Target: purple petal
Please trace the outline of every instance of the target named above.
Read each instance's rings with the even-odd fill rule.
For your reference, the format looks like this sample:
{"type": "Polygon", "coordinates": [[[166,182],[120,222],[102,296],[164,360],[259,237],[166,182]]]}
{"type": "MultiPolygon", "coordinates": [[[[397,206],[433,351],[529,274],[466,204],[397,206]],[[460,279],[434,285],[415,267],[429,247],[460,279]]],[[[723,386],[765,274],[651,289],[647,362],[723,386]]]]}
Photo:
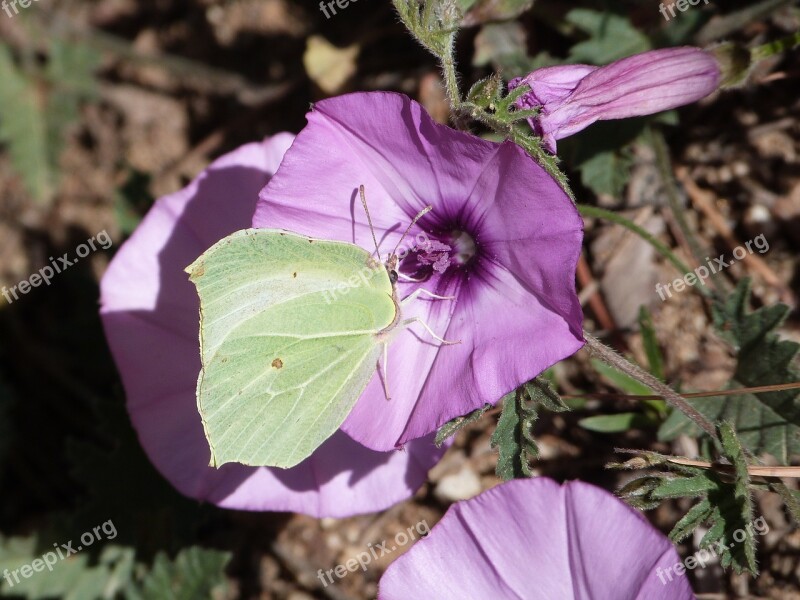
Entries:
{"type": "Polygon", "coordinates": [[[599,68],[595,66],[578,64],[539,68],[523,78],[517,78],[509,82],[509,89],[513,89],[523,83],[528,85],[532,90],[523,96],[527,108],[551,105],[563,102],[585,77],[599,68]]]}
{"type": "Polygon", "coordinates": [[[379,599],[434,598],[441,600],[469,598],[548,598],[587,600],[594,598],[673,600],[695,598],[685,576],[659,577],[663,570],[679,562],[678,554],[668,539],[649,524],[644,517],[604,490],[581,482],[570,482],[562,486],[551,480],[540,478],[506,482],[470,500],[453,505],[429,535],[390,565],[379,583],[379,599]]]}
{"type": "MultiPolygon", "coordinates": [[[[403,319],[419,317],[439,336],[461,344],[441,347],[419,324],[397,332],[388,349],[388,384],[391,400],[387,402],[381,380],[375,376],[341,428],[354,439],[374,450],[387,450],[430,433],[449,420],[492,402],[582,347],[582,315],[575,291],[574,275],[582,240],[582,219],[559,185],[516,145],[492,143],[435,123],[417,103],[399,94],[362,92],[319,102],[269,185],[263,190],[252,226],[283,228],[314,237],[347,241],[372,249],[373,243],[365,215],[357,198],[358,185],[364,184],[374,227],[385,258],[416,213],[429,204],[434,208],[412,230],[410,235],[450,233],[456,223],[471,228],[482,250],[480,265],[470,277],[451,277],[454,267],[440,257],[433,261],[420,260],[420,264],[438,263],[423,287],[441,296],[457,296],[457,300],[417,300],[403,307],[403,319]]],[[[421,285],[400,282],[397,290],[402,299],[421,285]]]]}
{"type": "Polygon", "coordinates": [[[408,445],[405,452],[378,453],[367,449],[339,431],[300,466],[286,470],[227,465],[218,470],[208,466],[209,450],[196,406],[195,389],[200,366],[198,343],[198,297],[183,269],[212,244],[236,230],[249,227],[259,191],[275,171],[294,136],[281,133],[262,143],[248,144],[216,161],[184,190],[158,200],[128,242],[117,253],[102,281],[102,315],[106,334],[126,389],[128,410],[145,451],[162,474],[183,494],[227,508],[300,512],[316,516],[341,517],[380,510],[412,495],[425,479],[428,470],[441,457],[429,438],[408,445]]]}
{"type": "Polygon", "coordinates": [[[700,100],[718,88],[721,77],[720,65],[711,54],[699,48],[680,47],[650,51],[625,58],[588,72],[578,83],[574,79],[581,73],[575,67],[586,68],[582,65],[569,65],[537,70],[525,77],[524,82],[530,82],[536,91],[526,95],[518,105],[526,108],[542,106],[542,114],[532,120],[532,126],[544,139],[549,149],[555,152],[555,141],[570,136],[597,121],[648,115],[671,109],[700,100]],[[535,83],[540,79],[545,80],[541,88],[535,83]],[[574,86],[573,91],[567,91],[570,85],[574,86]]]}

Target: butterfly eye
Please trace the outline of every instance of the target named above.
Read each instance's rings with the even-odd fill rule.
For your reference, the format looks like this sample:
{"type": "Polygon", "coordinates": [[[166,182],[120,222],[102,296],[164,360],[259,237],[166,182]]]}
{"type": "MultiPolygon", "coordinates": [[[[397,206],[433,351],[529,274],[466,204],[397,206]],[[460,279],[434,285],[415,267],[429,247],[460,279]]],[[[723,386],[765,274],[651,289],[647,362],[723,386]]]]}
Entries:
{"type": "Polygon", "coordinates": [[[392,285],[396,284],[398,280],[398,275],[396,271],[395,270],[391,270],[390,272],[389,270],[389,278],[392,285]]]}

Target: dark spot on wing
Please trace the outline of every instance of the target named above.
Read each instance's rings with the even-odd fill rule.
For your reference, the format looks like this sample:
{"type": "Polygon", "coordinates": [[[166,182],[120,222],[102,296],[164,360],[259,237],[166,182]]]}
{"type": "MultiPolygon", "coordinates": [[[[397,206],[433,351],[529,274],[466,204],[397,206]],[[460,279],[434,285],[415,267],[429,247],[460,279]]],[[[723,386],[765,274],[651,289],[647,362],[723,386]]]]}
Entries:
{"type": "Polygon", "coordinates": [[[296,278],[297,276],[297,272],[294,272],[293,274],[293,278],[296,278]]]}
{"type": "Polygon", "coordinates": [[[283,366],[283,361],[279,358],[275,358],[272,362],[272,367],[276,368],[277,369],[281,369],[283,366]]]}

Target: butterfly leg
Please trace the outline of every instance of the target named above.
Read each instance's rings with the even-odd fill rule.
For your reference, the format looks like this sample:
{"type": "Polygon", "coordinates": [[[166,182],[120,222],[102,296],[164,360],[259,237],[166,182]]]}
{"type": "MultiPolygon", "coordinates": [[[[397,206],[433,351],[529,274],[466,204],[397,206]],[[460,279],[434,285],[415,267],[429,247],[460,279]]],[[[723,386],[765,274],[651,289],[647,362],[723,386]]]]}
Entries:
{"type": "Polygon", "coordinates": [[[412,317],[401,322],[401,326],[407,327],[414,323],[418,323],[423,326],[430,335],[435,339],[440,342],[444,345],[451,345],[460,344],[462,341],[451,341],[445,340],[434,333],[430,326],[425,322],[418,317],[412,317]]]}
{"type": "Polygon", "coordinates": [[[388,384],[388,343],[383,343],[383,364],[382,373],[378,373],[380,374],[386,400],[389,401],[391,400],[388,384]]]}
{"type": "Polygon", "coordinates": [[[457,297],[453,296],[443,296],[437,295],[425,289],[421,288],[418,288],[408,296],[401,301],[401,306],[414,300],[423,294],[430,298],[442,300],[453,300],[457,297]]]}
{"type": "Polygon", "coordinates": [[[420,279],[416,279],[402,273],[399,270],[395,272],[397,272],[398,278],[400,280],[408,282],[421,282],[422,280],[420,279]]]}

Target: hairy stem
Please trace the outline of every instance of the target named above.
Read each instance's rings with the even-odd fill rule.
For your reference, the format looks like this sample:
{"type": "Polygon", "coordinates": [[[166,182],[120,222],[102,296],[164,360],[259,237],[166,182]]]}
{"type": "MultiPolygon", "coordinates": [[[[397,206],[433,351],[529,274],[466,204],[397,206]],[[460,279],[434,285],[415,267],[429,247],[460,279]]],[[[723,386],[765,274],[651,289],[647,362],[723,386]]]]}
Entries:
{"type": "Polygon", "coordinates": [[[627,375],[639,381],[653,390],[670,405],[674,408],[681,411],[707,433],[713,439],[717,439],[717,433],[713,424],[704,416],[692,406],[680,395],[653,376],[634,364],[584,330],[584,336],[590,351],[605,362],[627,375]]]}

